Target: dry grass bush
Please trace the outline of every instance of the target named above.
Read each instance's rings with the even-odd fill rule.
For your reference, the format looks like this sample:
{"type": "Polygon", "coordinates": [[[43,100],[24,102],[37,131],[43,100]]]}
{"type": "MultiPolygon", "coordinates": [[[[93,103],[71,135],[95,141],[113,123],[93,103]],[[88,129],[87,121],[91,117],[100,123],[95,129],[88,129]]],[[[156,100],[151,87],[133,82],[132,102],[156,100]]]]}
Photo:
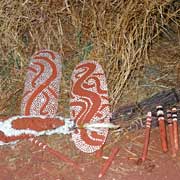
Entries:
{"type": "Polygon", "coordinates": [[[138,74],[141,74],[148,58],[148,50],[152,44],[162,32],[169,33],[169,24],[173,23],[178,27],[178,13],[179,15],[178,1],[158,0],[136,0],[119,1],[117,0],[65,0],[61,1],[53,0],[0,0],[0,58],[0,91],[1,97],[0,112],[6,114],[12,114],[19,113],[19,106],[23,89],[24,77],[29,58],[34,52],[40,49],[47,48],[63,54],[63,75],[61,89],[60,110],[66,109],[62,112],[68,112],[69,83],[71,74],[74,67],[79,61],[86,59],[93,59],[101,63],[107,76],[112,108],[120,103],[124,92],[131,91],[130,82],[137,85],[138,79],[138,74]]]}

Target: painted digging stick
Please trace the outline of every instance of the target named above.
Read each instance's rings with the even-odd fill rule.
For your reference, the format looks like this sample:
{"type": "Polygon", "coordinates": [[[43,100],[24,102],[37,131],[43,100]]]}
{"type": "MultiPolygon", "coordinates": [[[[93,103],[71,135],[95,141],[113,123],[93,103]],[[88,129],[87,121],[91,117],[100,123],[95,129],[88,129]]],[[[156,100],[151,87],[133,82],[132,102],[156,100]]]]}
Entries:
{"type": "Polygon", "coordinates": [[[165,123],[164,114],[162,106],[158,106],[156,107],[158,120],[159,124],[160,134],[161,144],[163,152],[167,152],[168,151],[167,140],[166,128],[165,123]]]}
{"type": "Polygon", "coordinates": [[[174,138],[174,143],[175,149],[177,152],[179,148],[179,144],[178,131],[178,124],[177,120],[178,122],[177,115],[177,110],[174,106],[174,108],[172,108],[172,114],[173,126],[173,130],[174,134],[173,132],[174,138]]]}
{"type": "Polygon", "coordinates": [[[173,127],[172,114],[171,110],[167,110],[167,118],[169,133],[169,135],[171,147],[172,157],[175,157],[176,156],[176,152],[175,147],[174,140],[173,127]]]}
{"type": "Polygon", "coordinates": [[[105,174],[112,163],[115,157],[119,151],[121,149],[118,147],[114,147],[111,152],[111,153],[109,157],[104,163],[102,167],[98,176],[98,178],[102,178],[105,174]]]}
{"type": "Polygon", "coordinates": [[[142,157],[141,156],[142,161],[145,161],[147,157],[148,149],[149,142],[150,136],[151,123],[152,119],[152,113],[150,112],[147,113],[146,122],[145,137],[143,150],[142,157]]]}
{"type": "Polygon", "coordinates": [[[42,149],[48,152],[57,158],[64,161],[65,162],[75,168],[75,169],[84,171],[84,169],[79,166],[75,161],[64,155],[58,151],[55,150],[49,147],[48,145],[38,141],[36,138],[31,138],[29,139],[30,141],[31,142],[42,149]]]}

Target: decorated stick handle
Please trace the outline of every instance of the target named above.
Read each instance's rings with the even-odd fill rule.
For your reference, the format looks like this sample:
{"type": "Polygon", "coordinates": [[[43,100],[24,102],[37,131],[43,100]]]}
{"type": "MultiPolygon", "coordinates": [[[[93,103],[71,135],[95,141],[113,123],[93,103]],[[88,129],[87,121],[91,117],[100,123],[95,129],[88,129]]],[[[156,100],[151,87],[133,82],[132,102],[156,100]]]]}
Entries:
{"type": "Polygon", "coordinates": [[[172,108],[172,116],[173,124],[173,128],[174,142],[175,150],[178,151],[179,147],[179,142],[178,133],[178,129],[177,114],[177,110],[174,106],[174,108],[172,108]]]}
{"type": "Polygon", "coordinates": [[[150,133],[152,118],[152,113],[150,112],[147,113],[146,122],[145,137],[143,151],[142,156],[141,160],[142,158],[142,161],[145,161],[147,157],[148,149],[149,141],[150,137],[150,133]]]}
{"type": "Polygon", "coordinates": [[[156,107],[157,113],[157,114],[159,125],[160,132],[161,144],[163,152],[167,152],[168,150],[167,141],[167,137],[165,123],[164,114],[162,106],[158,106],[156,107]]]}
{"type": "Polygon", "coordinates": [[[168,124],[169,134],[171,147],[172,155],[174,158],[176,155],[176,153],[174,140],[174,136],[173,131],[174,133],[173,129],[173,125],[172,116],[171,110],[167,110],[167,118],[168,124]]]}

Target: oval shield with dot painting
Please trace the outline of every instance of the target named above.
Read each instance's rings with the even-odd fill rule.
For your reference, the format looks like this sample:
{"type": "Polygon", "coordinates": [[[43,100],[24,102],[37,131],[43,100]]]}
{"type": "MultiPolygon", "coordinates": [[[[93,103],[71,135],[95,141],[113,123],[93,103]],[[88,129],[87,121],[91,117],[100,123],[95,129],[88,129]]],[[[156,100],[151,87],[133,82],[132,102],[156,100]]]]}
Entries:
{"type": "Polygon", "coordinates": [[[31,57],[25,82],[23,97],[21,105],[21,114],[24,115],[55,115],[57,111],[58,105],[59,91],[59,87],[61,75],[61,56],[58,54],[50,50],[41,50],[35,54],[31,57]]]}
{"type": "MultiPolygon", "coordinates": [[[[106,81],[105,75],[101,65],[94,61],[84,61],[76,66],[72,74],[71,92],[70,107],[70,113],[71,119],[73,119],[78,127],[82,127],[86,123],[98,123],[109,122],[110,118],[110,107],[108,95],[108,91],[106,81]]],[[[72,138],[77,148],[84,152],[88,153],[92,153],[100,149],[105,142],[108,134],[108,129],[100,127],[97,132],[92,129],[77,128],[77,130],[72,133],[72,138]]]]}

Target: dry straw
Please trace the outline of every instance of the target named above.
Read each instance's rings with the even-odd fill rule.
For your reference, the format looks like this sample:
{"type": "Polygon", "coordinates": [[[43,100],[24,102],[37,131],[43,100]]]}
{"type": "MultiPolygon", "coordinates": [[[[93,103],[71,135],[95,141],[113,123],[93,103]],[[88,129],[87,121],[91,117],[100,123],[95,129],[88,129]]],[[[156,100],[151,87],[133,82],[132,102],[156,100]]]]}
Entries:
{"type": "Polygon", "coordinates": [[[0,113],[19,113],[19,106],[23,89],[23,84],[26,67],[30,56],[36,51],[43,48],[48,48],[60,53],[63,55],[63,76],[61,88],[62,95],[60,102],[64,109],[68,112],[69,95],[69,86],[71,73],[75,65],[80,61],[84,59],[92,59],[100,62],[104,69],[107,76],[110,93],[111,103],[113,108],[120,103],[123,93],[127,91],[127,87],[131,90],[128,85],[134,76],[141,71],[147,60],[149,48],[155,39],[163,32],[167,33],[169,24],[173,22],[178,27],[177,17],[179,12],[178,6],[178,2],[165,0],[126,0],[106,0],[102,1],[98,0],[65,0],[61,1],[55,0],[0,0],[0,53],[0,102],[0,113]]]}

